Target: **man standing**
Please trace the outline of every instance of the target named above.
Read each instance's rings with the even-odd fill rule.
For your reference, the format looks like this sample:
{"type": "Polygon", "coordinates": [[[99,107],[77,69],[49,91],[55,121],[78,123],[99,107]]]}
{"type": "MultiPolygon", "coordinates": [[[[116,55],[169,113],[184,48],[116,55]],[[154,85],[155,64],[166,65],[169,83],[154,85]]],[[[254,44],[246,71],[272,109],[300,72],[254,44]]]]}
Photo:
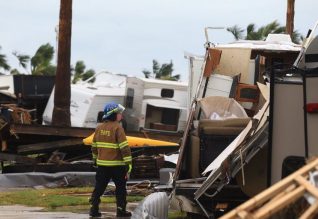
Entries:
{"type": "Polygon", "coordinates": [[[120,125],[119,122],[122,118],[122,113],[125,109],[122,105],[111,102],[105,105],[104,112],[103,121],[104,122],[97,126],[93,140],[92,149],[93,160],[97,166],[95,187],[90,199],[91,207],[89,214],[92,217],[100,217],[101,215],[99,208],[100,198],[103,194],[111,178],[115,182],[116,190],[117,217],[130,217],[131,213],[126,210],[126,186],[127,176],[130,172],[132,168],[132,160],[131,153],[124,130],[120,125]]]}

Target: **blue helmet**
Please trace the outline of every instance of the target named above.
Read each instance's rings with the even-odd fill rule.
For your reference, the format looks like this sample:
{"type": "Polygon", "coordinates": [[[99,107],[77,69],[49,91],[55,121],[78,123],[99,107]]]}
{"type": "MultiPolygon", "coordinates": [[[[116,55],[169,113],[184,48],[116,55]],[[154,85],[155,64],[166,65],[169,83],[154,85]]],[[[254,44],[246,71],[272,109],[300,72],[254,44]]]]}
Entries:
{"type": "Polygon", "coordinates": [[[111,103],[107,103],[104,108],[104,114],[103,119],[107,119],[108,117],[114,113],[121,113],[126,109],[120,104],[118,104],[114,102],[109,102],[111,103]]]}

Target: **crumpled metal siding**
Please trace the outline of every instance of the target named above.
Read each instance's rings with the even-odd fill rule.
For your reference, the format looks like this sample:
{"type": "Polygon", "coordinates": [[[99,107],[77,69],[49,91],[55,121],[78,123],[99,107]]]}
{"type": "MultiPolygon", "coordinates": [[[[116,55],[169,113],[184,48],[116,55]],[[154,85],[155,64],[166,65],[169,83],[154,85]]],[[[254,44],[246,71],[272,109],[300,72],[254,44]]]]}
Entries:
{"type": "Polygon", "coordinates": [[[169,202],[168,195],[164,192],[157,192],[149,195],[137,206],[133,213],[131,218],[134,219],[167,219],[168,217],[168,210],[169,202]]]}

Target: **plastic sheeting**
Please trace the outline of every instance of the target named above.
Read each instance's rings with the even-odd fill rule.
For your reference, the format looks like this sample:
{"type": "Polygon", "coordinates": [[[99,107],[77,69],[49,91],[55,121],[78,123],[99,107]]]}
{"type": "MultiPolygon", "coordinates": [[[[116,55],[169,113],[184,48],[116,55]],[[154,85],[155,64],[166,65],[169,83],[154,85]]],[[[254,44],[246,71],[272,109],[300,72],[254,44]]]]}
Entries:
{"type": "Polygon", "coordinates": [[[168,206],[169,200],[167,194],[164,192],[156,192],[158,193],[153,193],[148,196],[137,206],[132,215],[131,219],[167,219],[168,217],[168,206]]]}
{"type": "Polygon", "coordinates": [[[95,172],[65,172],[53,173],[31,172],[25,173],[20,173],[0,174],[0,187],[5,188],[29,187],[36,187],[40,186],[47,187],[51,187],[76,186],[83,186],[94,185],[95,181],[95,172]]]}

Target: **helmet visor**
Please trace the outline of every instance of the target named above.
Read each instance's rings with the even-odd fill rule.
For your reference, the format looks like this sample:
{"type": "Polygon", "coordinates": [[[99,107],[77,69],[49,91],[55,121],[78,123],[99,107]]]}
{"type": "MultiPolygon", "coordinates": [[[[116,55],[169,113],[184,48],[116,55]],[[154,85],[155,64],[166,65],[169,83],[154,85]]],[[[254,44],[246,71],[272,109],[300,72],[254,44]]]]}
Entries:
{"type": "Polygon", "coordinates": [[[125,107],[120,104],[118,104],[118,113],[122,113],[125,109],[125,107]]]}

